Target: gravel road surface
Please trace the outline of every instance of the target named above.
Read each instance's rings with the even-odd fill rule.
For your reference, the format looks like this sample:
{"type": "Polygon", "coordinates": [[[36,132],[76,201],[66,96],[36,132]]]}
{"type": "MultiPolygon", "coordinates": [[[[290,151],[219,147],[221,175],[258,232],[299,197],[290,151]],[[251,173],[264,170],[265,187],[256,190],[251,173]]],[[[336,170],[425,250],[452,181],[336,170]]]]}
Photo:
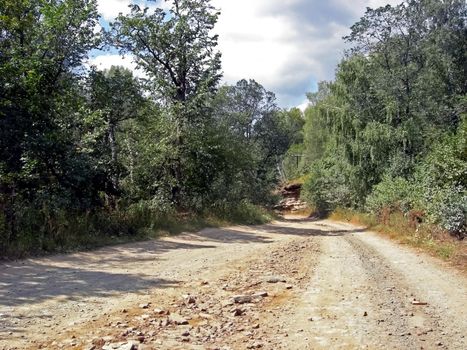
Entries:
{"type": "Polygon", "coordinates": [[[464,275],[435,259],[349,224],[289,218],[262,226],[237,226],[221,229],[208,229],[153,241],[109,247],[94,251],[0,264],[0,349],[121,349],[430,349],[467,349],[467,280],[464,275]]]}

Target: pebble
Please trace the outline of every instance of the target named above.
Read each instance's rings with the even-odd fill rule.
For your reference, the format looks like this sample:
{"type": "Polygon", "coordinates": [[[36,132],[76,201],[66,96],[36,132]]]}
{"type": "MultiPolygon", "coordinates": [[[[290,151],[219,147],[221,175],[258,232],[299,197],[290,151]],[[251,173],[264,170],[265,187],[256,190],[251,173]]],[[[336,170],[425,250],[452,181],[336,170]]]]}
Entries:
{"type": "Polygon", "coordinates": [[[187,325],[188,323],[188,322],[185,318],[178,314],[171,314],[169,317],[169,321],[177,325],[187,325]]]}
{"type": "Polygon", "coordinates": [[[233,302],[239,304],[251,303],[254,301],[254,297],[250,295],[238,295],[233,297],[233,302]]]}
{"type": "Polygon", "coordinates": [[[196,298],[193,296],[189,295],[185,295],[184,297],[185,303],[190,304],[195,304],[196,302],[196,298]]]}
{"type": "Polygon", "coordinates": [[[285,282],[287,281],[283,278],[279,276],[270,276],[266,278],[266,282],[269,283],[274,283],[285,282]]]}
{"type": "Polygon", "coordinates": [[[245,312],[241,309],[237,308],[235,308],[232,313],[234,317],[235,316],[242,316],[244,313],[245,312]]]}

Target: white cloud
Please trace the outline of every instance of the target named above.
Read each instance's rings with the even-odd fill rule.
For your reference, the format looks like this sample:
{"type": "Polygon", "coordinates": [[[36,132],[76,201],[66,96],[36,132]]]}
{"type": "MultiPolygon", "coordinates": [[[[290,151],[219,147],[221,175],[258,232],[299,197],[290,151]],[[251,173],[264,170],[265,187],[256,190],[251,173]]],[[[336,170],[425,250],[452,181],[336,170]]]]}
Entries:
{"type": "Polygon", "coordinates": [[[300,104],[296,107],[303,112],[307,109],[310,104],[311,103],[307,100],[304,101],[300,104]]]}
{"type": "Polygon", "coordinates": [[[95,66],[99,70],[103,70],[108,69],[112,66],[121,66],[128,69],[133,71],[134,75],[141,78],[145,78],[146,76],[144,72],[138,69],[136,63],[135,64],[131,55],[122,56],[117,54],[107,54],[105,55],[101,55],[91,58],[86,62],[86,66],[90,67],[91,66],[95,66]]]}
{"type": "Polygon", "coordinates": [[[317,81],[333,79],[335,68],[343,54],[345,47],[342,37],[349,32],[349,26],[364,14],[366,7],[377,7],[389,4],[396,5],[402,0],[310,0],[238,0],[234,1],[220,0],[213,0],[213,4],[221,10],[221,16],[215,30],[220,35],[219,48],[223,55],[224,79],[229,83],[233,83],[243,78],[253,78],[270,90],[277,92],[280,104],[290,106],[301,102],[304,95],[317,81]]]}
{"type": "Polygon", "coordinates": [[[121,13],[129,13],[129,6],[132,0],[98,0],[98,10],[105,20],[111,21],[121,13]]]}
{"type": "Polygon", "coordinates": [[[106,21],[112,21],[121,13],[126,14],[130,13],[130,4],[138,4],[141,8],[148,7],[153,8],[158,7],[167,8],[166,0],[159,0],[156,2],[150,2],[143,0],[98,0],[98,11],[103,17],[106,21]]]}
{"type": "Polygon", "coordinates": [[[94,34],[99,34],[102,30],[102,25],[101,27],[100,23],[96,23],[96,25],[95,25],[93,30],[94,34]]]}
{"type": "MultiPolygon", "coordinates": [[[[221,10],[221,15],[215,29],[219,36],[219,48],[223,56],[224,82],[233,83],[243,78],[256,80],[270,90],[276,92],[282,106],[291,106],[300,104],[303,100],[305,93],[313,88],[319,80],[333,80],[335,69],[344,52],[345,44],[341,37],[348,34],[350,26],[364,14],[366,7],[375,7],[399,4],[401,0],[253,0],[212,0],[212,4],[221,10]]],[[[153,7],[162,6],[166,9],[170,3],[160,0],[156,3],[142,0],[98,0],[99,10],[107,21],[113,20],[120,12],[129,13],[128,5],[135,2],[142,7],[149,4],[153,7]]],[[[118,62],[118,55],[97,56],[94,61],[107,68],[118,62]]],[[[129,69],[131,64],[127,57],[125,63],[129,69]]]]}

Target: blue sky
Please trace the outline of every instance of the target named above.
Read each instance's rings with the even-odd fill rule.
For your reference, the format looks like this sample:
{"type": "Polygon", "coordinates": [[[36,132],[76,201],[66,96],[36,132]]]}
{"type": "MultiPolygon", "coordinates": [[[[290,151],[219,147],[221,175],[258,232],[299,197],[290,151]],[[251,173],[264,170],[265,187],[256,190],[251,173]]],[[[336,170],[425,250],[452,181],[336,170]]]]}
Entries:
{"type": "MultiPolygon", "coordinates": [[[[306,100],[305,93],[314,90],[318,81],[333,79],[335,68],[344,53],[345,45],[341,37],[349,33],[349,27],[363,15],[366,7],[375,7],[398,4],[402,0],[212,0],[213,5],[221,10],[221,16],[215,30],[219,37],[219,48],[223,56],[224,83],[232,84],[243,78],[256,80],[269,90],[275,92],[281,107],[290,107],[302,105],[306,100]]],[[[126,13],[131,2],[143,5],[168,7],[166,1],[149,2],[142,0],[98,0],[99,11],[103,17],[101,21],[104,26],[121,12],[126,13]]],[[[134,69],[131,56],[123,58],[116,52],[95,52],[89,62],[102,69],[118,64],[134,69]]]]}

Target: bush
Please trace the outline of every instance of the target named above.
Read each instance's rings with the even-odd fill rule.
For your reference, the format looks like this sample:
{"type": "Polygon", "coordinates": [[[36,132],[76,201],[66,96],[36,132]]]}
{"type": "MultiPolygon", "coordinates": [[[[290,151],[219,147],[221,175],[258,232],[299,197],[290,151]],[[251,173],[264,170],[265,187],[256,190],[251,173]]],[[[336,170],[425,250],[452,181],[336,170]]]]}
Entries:
{"type": "Polygon", "coordinates": [[[349,171],[346,163],[338,159],[326,158],[316,162],[311,166],[310,173],[303,186],[303,190],[302,197],[312,206],[316,209],[318,215],[325,215],[338,207],[348,207],[352,205],[354,201],[353,192],[349,184],[350,180],[349,171]]]}
{"type": "Polygon", "coordinates": [[[393,212],[399,210],[406,213],[411,209],[421,210],[426,217],[428,222],[438,225],[443,229],[460,238],[464,238],[466,234],[467,210],[467,193],[466,189],[467,175],[466,133],[467,123],[465,119],[460,125],[458,132],[453,134],[446,134],[419,163],[413,176],[408,180],[401,177],[394,177],[386,175],[373,189],[372,193],[366,198],[366,208],[374,214],[381,215],[383,211],[393,212]]]}
{"type": "Polygon", "coordinates": [[[232,223],[253,224],[261,224],[270,221],[272,217],[266,210],[247,201],[241,201],[235,204],[228,202],[218,202],[203,213],[188,212],[178,213],[171,207],[165,206],[157,200],[143,201],[130,205],[123,210],[112,209],[110,210],[88,211],[68,210],[56,207],[52,212],[50,205],[40,209],[23,202],[16,211],[17,215],[15,223],[17,235],[13,240],[7,239],[8,230],[4,226],[2,216],[0,211],[0,258],[11,257],[20,257],[55,252],[67,252],[82,249],[96,248],[108,244],[114,244],[154,238],[167,233],[175,234],[186,231],[193,231],[210,226],[218,226],[232,223]]]}
{"type": "Polygon", "coordinates": [[[399,211],[406,212],[411,209],[411,200],[412,186],[406,179],[399,177],[393,178],[386,175],[381,182],[374,186],[372,193],[366,198],[366,208],[373,214],[379,215],[383,209],[388,208],[392,211],[401,210],[399,211]]]}
{"type": "Polygon", "coordinates": [[[263,224],[271,220],[271,215],[264,209],[258,206],[254,205],[247,201],[242,201],[237,204],[233,204],[226,202],[219,202],[214,205],[211,210],[204,215],[214,215],[214,216],[232,223],[240,223],[253,225],[254,224],[263,224]]]}
{"type": "Polygon", "coordinates": [[[467,233],[467,192],[463,186],[456,186],[454,187],[440,187],[426,188],[424,193],[423,204],[427,211],[430,221],[439,225],[452,234],[462,239],[466,237],[467,233]]]}
{"type": "Polygon", "coordinates": [[[453,234],[461,238],[466,237],[467,225],[467,137],[466,139],[467,119],[464,118],[456,134],[448,134],[436,144],[417,168],[413,182],[417,201],[419,206],[426,209],[430,221],[439,225],[453,234]]]}

